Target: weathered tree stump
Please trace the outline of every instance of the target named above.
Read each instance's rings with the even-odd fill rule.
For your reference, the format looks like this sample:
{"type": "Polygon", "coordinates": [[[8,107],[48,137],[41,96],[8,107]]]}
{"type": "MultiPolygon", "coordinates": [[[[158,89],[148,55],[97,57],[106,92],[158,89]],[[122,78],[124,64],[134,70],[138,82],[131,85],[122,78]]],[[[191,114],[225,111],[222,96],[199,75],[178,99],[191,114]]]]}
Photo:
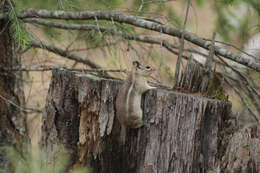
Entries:
{"type": "Polygon", "coordinates": [[[209,72],[208,72],[197,63],[190,59],[187,64],[183,72],[182,72],[180,81],[178,85],[179,88],[192,92],[206,92],[208,87],[209,81],[209,76],[210,78],[209,72]]]}
{"type": "Polygon", "coordinates": [[[104,79],[95,77],[90,75],[61,71],[53,71],[53,74],[47,98],[46,111],[43,118],[42,135],[41,145],[48,155],[48,159],[52,159],[61,144],[67,149],[71,156],[69,166],[87,166],[92,168],[93,172],[104,173],[125,173],[139,172],[146,173],[150,172],[157,173],[188,172],[217,172],[220,168],[220,162],[226,150],[227,144],[222,142],[226,137],[223,132],[227,128],[231,112],[231,103],[219,101],[177,92],[160,89],[151,90],[144,94],[142,102],[144,120],[145,126],[139,129],[128,129],[127,132],[126,144],[123,146],[119,144],[120,127],[116,117],[115,103],[118,90],[122,82],[110,79],[104,79]]]}
{"type": "Polygon", "coordinates": [[[223,173],[235,172],[248,173],[256,173],[260,172],[260,141],[259,136],[260,138],[260,132],[259,127],[258,125],[258,130],[256,125],[251,128],[243,128],[235,132],[234,134],[230,135],[229,143],[224,156],[223,157],[221,163],[221,169],[223,173]]]}

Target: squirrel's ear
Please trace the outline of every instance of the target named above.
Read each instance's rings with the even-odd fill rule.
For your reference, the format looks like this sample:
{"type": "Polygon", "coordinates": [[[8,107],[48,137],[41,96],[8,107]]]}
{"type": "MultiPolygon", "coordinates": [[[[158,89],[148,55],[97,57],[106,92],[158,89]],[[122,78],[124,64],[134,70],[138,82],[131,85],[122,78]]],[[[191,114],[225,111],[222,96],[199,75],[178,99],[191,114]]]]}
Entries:
{"type": "Polygon", "coordinates": [[[133,66],[136,67],[140,67],[140,63],[137,61],[133,61],[133,66]]]}

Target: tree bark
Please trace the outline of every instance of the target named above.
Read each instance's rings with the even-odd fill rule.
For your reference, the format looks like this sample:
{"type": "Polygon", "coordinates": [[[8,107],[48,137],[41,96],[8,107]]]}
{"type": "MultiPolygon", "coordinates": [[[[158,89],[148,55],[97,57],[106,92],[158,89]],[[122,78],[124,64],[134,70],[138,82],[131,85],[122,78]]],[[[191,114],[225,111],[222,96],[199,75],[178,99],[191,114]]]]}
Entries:
{"type": "MultiPolygon", "coordinates": [[[[15,145],[22,142],[22,138],[27,135],[26,120],[25,114],[21,111],[20,106],[24,107],[24,97],[22,76],[22,72],[5,71],[4,68],[11,69],[15,67],[20,67],[21,63],[20,56],[16,51],[17,46],[14,41],[12,37],[12,32],[10,29],[10,23],[12,22],[7,19],[1,19],[0,22],[0,172],[5,171],[10,168],[10,164],[6,155],[6,151],[3,147],[15,145]]],[[[5,12],[9,10],[7,1],[5,1],[0,3],[0,11],[5,12]]]]}
{"type": "Polygon", "coordinates": [[[256,173],[260,172],[260,141],[259,137],[260,135],[260,131],[259,127],[255,126],[252,128],[243,128],[236,132],[231,136],[231,138],[224,156],[223,157],[221,163],[221,169],[223,173],[235,172],[248,173],[256,173]]]}
{"type": "Polygon", "coordinates": [[[138,172],[142,173],[155,172],[169,173],[176,172],[217,172],[220,168],[220,162],[225,152],[227,145],[224,141],[228,141],[223,133],[230,125],[231,103],[219,101],[161,89],[151,90],[144,94],[142,100],[144,127],[137,129],[127,129],[126,145],[119,145],[120,125],[116,117],[115,102],[118,90],[122,83],[116,80],[99,78],[91,75],[54,70],[47,98],[47,102],[43,119],[41,146],[46,151],[49,161],[53,159],[61,144],[63,145],[71,155],[69,167],[81,166],[87,166],[92,168],[93,172],[104,173],[123,173],[138,172]]]}

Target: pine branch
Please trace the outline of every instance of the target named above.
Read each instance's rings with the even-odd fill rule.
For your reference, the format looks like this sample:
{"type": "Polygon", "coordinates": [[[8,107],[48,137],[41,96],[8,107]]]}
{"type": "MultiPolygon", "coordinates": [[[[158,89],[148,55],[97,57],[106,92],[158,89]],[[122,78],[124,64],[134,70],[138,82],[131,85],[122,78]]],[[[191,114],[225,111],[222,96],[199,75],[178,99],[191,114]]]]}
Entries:
{"type": "MultiPolygon", "coordinates": [[[[183,33],[184,39],[197,45],[208,50],[210,49],[211,42],[205,40],[193,34],[186,31],[182,31],[178,29],[168,25],[164,24],[160,24],[150,21],[141,18],[137,16],[128,15],[113,11],[94,11],[72,12],[58,11],[44,10],[28,9],[20,14],[18,17],[22,19],[35,17],[40,18],[60,19],[71,20],[95,20],[95,18],[102,20],[106,20],[125,23],[151,30],[164,33],[172,36],[180,38],[183,33]]],[[[252,61],[252,60],[245,58],[240,55],[235,54],[228,50],[224,48],[218,46],[214,46],[215,51],[215,55],[219,55],[236,62],[246,66],[259,72],[260,72],[260,64],[252,61]]]]}
{"type": "MultiPolygon", "coordinates": [[[[24,22],[31,23],[35,23],[41,25],[47,26],[49,27],[53,27],[61,29],[74,30],[90,30],[101,31],[101,32],[110,34],[114,35],[119,36],[125,39],[130,40],[138,41],[146,43],[159,45],[165,47],[167,50],[176,55],[178,55],[178,51],[176,50],[178,47],[171,44],[166,40],[156,38],[148,37],[150,36],[134,35],[130,35],[119,31],[115,31],[115,30],[99,26],[99,27],[95,25],[77,24],[65,24],[65,23],[49,21],[40,19],[32,18],[29,19],[25,19],[24,22]]],[[[183,49],[192,52],[193,52],[200,53],[195,50],[191,49],[183,49]]],[[[187,60],[191,58],[184,55],[183,54],[183,58],[187,60]]]]}
{"type": "Polygon", "coordinates": [[[18,49],[22,49],[26,47],[30,42],[30,38],[29,40],[28,34],[25,27],[24,23],[20,21],[20,19],[18,17],[17,12],[16,12],[14,7],[11,1],[9,0],[7,0],[7,2],[9,5],[10,6],[8,18],[11,24],[10,27],[12,32],[12,36],[15,41],[17,44],[18,49]]]}
{"type": "Polygon", "coordinates": [[[84,72],[98,72],[102,73],[107,72],[114,72],[118,73],[121,72],[125,73],[127,72],[126,70],[116,69],[92,69],[76,68],[63,67],[53,66],[32,66],[28,67],[24,67],[10,68],[9,69],[5,68],[4,69],[4,70],[9,71],[36,71],[40,72],[44,71],[61,70],[71,71],[84,72]]]}
{"type": "MultiPolygon", "coordinates": [[[[103,33],[105,33],[121,37],[128,40],[132,40],[150,44],[154,44],[162,46],[172,53],[176,55],[180,54],[179,53],[178,48],[179,48],[178,44],[177,46],[169,43],[167,40],[157,38],[153,38],[149,36],[135,35],[131,35],[118,31],[100,26],[93,25],[79,24],[65,24],[65,23],[49,21],[40,19],[34,19],[26,19],[25,22],[31,23],[35,23],[41,25],[63,29],[74,30],[91,30],[100,31],[103,33]]],[[[185,51],[197,53],[202,55],[203,56],[207,57],[208,55],[199,52],[191,48],[184,48],[183,50],[185,51]]],[[[223,66],[231,67],[226,63],[222,63],[218,61],[215,60],[213,61],[223,66]]],[[[183,55],[181,56],[185,59],[189,61],[190,57],[186,56],[187,55],[183,55]]],[[[63,50],[64,53],[68,53],[71,51],[67,51],[63,50]]],[[[74,57],[73,60],[77,60],[74,57]]],[[[50,50],[52,49],[48,49],[46,50],[50,50]]],[[[198,63],[200,62],[195,61],[198,63]]],[[[61,55],[63,54],[58,54],[61,55]]]]}

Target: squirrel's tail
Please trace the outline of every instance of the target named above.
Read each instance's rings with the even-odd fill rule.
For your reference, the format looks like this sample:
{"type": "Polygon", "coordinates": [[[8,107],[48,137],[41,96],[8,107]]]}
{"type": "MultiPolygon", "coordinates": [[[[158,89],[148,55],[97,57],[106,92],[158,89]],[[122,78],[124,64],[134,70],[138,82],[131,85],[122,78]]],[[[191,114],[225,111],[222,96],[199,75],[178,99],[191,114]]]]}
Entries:
{"type": "Polygon", "coordinates": [[[126,126],[122,125],[121,124],[121,128],[120,139],[120,143],[124,145],[126,140],[126,126]]]}

